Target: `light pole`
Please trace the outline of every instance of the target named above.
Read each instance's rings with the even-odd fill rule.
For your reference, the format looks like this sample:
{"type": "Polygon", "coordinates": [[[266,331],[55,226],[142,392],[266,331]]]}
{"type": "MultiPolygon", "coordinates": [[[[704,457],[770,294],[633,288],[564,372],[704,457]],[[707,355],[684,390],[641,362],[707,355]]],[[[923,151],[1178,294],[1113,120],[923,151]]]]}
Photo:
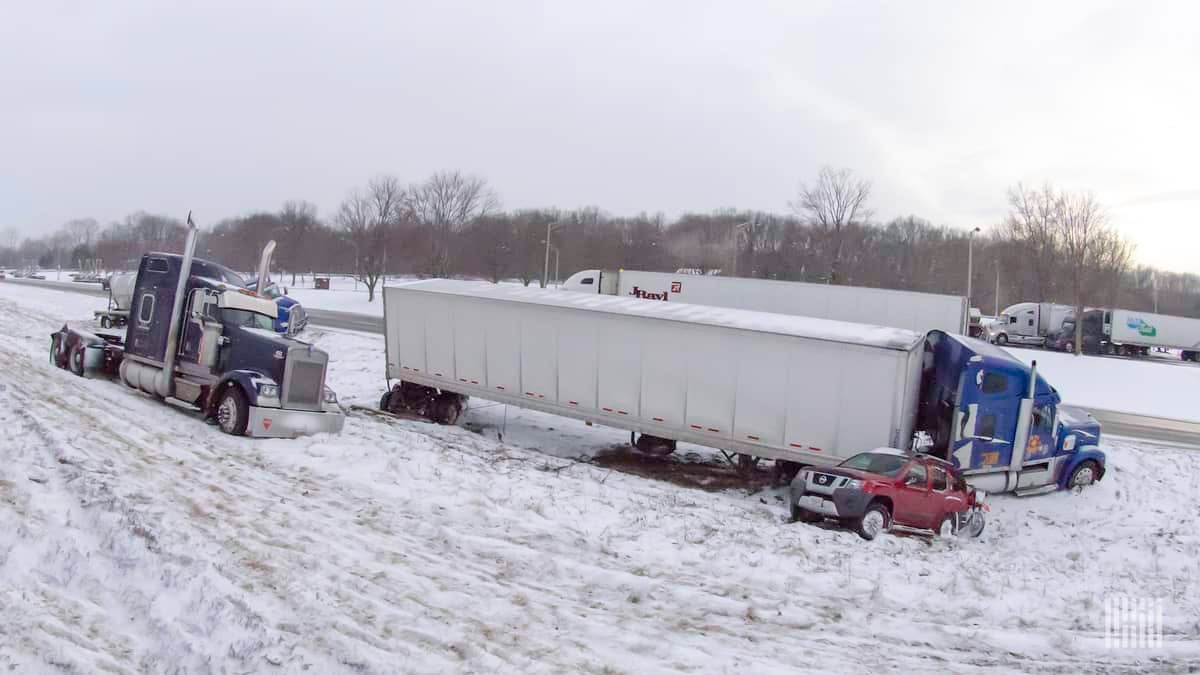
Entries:
{"type": "Polygon", "coordinates": [[[995,302],[994,309],[994,316],[999,317],[999,303],[1000,281],[999,259],[995,261],[996,269],[995,302]]]}
{"type": "Polygon", "coordinates": [[[549,262],[551,233],[559,227],[560,223],[558,221],[547,223],[547,232],[545,242],[544,269],[542,283],[542,288],[546,288],[548,283],[549,262]]]}
{"type": "Polygon", "coordinates": [[[972,284],[973,266],[973,241],[974,235],[980,232],[980,228],[976,227],[968,234],[968,257],[967,286],[966,295],[968,302],[968,309],[971,305],[972,284]]]}
{"type": "Polygon", "coordinates": [[[560,250],[557,246],[553,246],[554,255],[555,259],[555,277],[554,275],[556,289],[559,286],[560,280],[559,272],[560,250]]]}
{"type": "Polygon", "coordinates": [[[740,233],[749,229],[752,225],[752,221],[747,221],[734,226],[732,234],[732,259],[731,272],[730,276],[737,277],[738,243],[738,238],[740,233]]]}

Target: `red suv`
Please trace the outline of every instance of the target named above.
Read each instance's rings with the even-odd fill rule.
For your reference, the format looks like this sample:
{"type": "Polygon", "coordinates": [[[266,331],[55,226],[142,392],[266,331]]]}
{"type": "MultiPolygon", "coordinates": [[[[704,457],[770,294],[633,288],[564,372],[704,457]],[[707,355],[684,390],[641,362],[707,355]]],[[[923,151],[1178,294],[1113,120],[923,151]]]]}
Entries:
{"type": "Polygon", "coordinates": [[[930,455],[909,453],[889,448],[881,448],[853,456],[834,467],[821,468],[809,467],[799,472],[791,484],[790,501],[793,521],[814,522],[831,517],[858,532],[864,539],[871,540],[894,525],[912,529],[930,530],[939,535],[962,534],[978,537],[984,526],[983,494],[969,487],[957,469],[950,463],[930,455]]]}

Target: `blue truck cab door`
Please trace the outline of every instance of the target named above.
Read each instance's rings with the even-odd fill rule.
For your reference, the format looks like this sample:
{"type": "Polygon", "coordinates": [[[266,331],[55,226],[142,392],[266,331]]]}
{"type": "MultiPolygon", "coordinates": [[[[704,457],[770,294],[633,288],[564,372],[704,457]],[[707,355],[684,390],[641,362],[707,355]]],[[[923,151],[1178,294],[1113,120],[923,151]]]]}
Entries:
{"type": "Polygon", "coordinates": [[[1025,385],[1024,379],[1007,369],[991,367],[984,359],[971,359],[960,380],[953,430],[954,437],[952,455],[961,470],[978,470],[1007,467],[1012,459],[1013,443],[1016,433],[1022,391],[1025,385]]]}

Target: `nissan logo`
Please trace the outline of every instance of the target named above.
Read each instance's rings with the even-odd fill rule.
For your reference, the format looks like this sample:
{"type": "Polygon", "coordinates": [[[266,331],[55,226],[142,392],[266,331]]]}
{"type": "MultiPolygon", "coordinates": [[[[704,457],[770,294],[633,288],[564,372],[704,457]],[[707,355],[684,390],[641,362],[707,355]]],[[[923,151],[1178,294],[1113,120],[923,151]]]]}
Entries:
{"type": "Polygon", "coordinates": [[[821,475],[816,478],[818,479],[817,480],[818,484],[824,485],[828,483],[829,482],[829,478],[827,476],[821,475]]]}

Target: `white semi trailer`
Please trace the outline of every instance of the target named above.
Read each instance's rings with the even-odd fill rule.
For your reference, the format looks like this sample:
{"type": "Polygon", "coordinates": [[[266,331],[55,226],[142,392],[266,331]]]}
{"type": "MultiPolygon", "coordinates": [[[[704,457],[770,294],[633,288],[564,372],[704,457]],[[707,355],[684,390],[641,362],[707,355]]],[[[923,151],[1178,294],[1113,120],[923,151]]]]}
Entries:
{"type": "Polygon", "coordinates": [[[448,424],[456,420],[468,395],[637,432],[637,446],[645,452],[668,453],[681,441],[797,464],[830,464],[862,451],[882,446],[909,449],[915,436],[932,438],[932,450],[953,461],[985,491],[1054,488],[1088,461],[1086,477],[1103,474],[1103,454],[1098,451],[1099,426],[1083,412],[1057,414],[1059,395],[1024,364],[986,343],[940,331],[923,334],[908,330],[759,312],[448,280],[429,280],[384,288],[386,359],[389,387],[380,400],[382,410],[411,412],[448,424]]]}
{"type": "Polygon", "coordinates": [[[1084,349],[1088,351],[1131,356],[1148,354],[1150,348],[1180,349],[1182,360],[1200,361],[1200,319],[1182,317],[1119,309],[1097,309],[1084,311],[1083,334],[1084,349]]]}
{"type": "Polygon", "coordinates": [[[618,271],[586,270],[572,275],[561,285],[562,290],[629,297],[647,300],[685,303],[742,309],[903,328],[923,333],[933,330],[962,334],[967,332],[968,308],[965,297],[959,296],[884,289],[744,278],[622,270],[618,271]]]}

